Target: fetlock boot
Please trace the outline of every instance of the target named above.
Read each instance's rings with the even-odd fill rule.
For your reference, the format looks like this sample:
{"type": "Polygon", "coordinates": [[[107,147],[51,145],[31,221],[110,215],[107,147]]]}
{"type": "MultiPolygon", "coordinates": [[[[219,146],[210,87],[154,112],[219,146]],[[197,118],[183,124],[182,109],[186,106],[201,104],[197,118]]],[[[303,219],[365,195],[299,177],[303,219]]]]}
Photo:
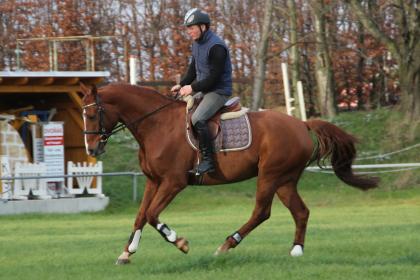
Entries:
{"type": "Polygon", "coordinates": [[[212,141],[208,127],[207,123],[204,121],[198,121],[194,127],[197,133],[199,142],[199,147],[201,155],[201,159],[196,171],[196,172],[200,174],[215,172],[214,159],[214,150],[212,141]]]}

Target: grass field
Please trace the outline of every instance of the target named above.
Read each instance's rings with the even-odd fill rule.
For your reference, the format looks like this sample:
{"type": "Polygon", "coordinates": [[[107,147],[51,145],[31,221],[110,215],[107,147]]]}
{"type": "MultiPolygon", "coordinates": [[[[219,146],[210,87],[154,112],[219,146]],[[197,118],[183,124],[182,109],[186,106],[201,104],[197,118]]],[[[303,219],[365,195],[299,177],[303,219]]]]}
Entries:
{"type": "MultiPolygon", "coordinates": [[[[131,259],[132,263],[126,266],[115,266],[115,262],[129,236],[137,208],[136,204],[131,201],[131,178],[106,178],[104,191],[111,199],[110,205],[103,213],[71,215],[42,215],[0,216],[0,279],[274,279],[420,279],[420,169],[399,173],[380,174],[382,182],[378,189],[365,192],[346,186],[333,175],[306,172],[299,184],[300,193],[311,211],[303,257],[295,258],[287,256],[293,240],[294,224],[288,211],[275,197],[271,218],[255,230],[235,249],[226,255],[214,258],[213,253],[226,237],[248,220],[254,205],[255,179],[231,185],[208,187],[193,186],[182,192],[161,216],[161,220],[190,241],[190,252],[186,256],[169,244],[150,226],[146,226],[139,250],[131,259]]],[[[334,121],[363,140],[358,147],[361,155],[377,154],[398,149],[420,141],[420,133],[408,138],[388,134],[389,128],[385,123],[390,117],[386,110],[372,113],[342,114],[334,121]]],[[[106,171],[138,171],[136,146],[128,135],[122,133],[111,139],[103,159],[106,171]]],[[[418,162],[418,149],[371,162],[418,162]]],[[[139,179],[139,190],[141,194],[144,179],[139,179]]]]}
{"type": "Polygon", "coordinates": [[[140,250],[132,258],[132,264],[117,267],[114,263],[128,237],[136,209],[130,206],[119,213],[108,213],[69,215],[29,215],[9,217],[0,217],[1,230],[0,237],[0,279],[359,279],[420,279],[420,191],[416,189],[389,191],[376,190],[365,194],[350,188],[339,188],[338,193],[325,190],[303,190],[302,194],[311,210],[304,257],[294,259],[288,255],[294,232],[294,226],[290,215],[277,199],[270,219],[251,234],[233,251],[224,256],[214,258],[213,253],[226,237],[248,219],[253,207],[253,198],[246,192],[235,192],[226,186],[213,189],[191,188],[180,195],[162,216],[162,220],[167,223],[181,235],[189,239],[191,247],[190,253],[186,256],[169,244],[153,229],[147,226],[140,244],[140,250]]]}

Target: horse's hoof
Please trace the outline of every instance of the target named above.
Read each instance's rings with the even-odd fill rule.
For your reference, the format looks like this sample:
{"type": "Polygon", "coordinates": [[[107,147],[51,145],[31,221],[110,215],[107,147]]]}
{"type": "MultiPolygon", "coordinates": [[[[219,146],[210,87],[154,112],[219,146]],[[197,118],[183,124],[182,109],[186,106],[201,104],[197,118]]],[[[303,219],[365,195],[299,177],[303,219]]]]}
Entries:
{"type": "Polygon", "coordinates": [[[181,237],[177,239],[175,243],[176,247],[184,253],[187,254],[189,250],[189,245],[188,247],[189,243],[188,240],[184,239],[186,238],[181,237]]]}
{"type": "Polygon", "coordinates": [[[223,245],[219,246],[217,250],[215,251],[214,256],[217,256],[222,255],[227,253],[229,249],[227,248],[226,247],[224,243],[223,245]]]}
{"type": "Polygon", "coordinates": [[[222,253],[221,247],[223,246],[220,246],[214,253],[213,255],[216,256],[218,256],[224,253],[223,251],[222,253]]]}
{"type": "Polygon", "coordinates": [[[130,262],[130,260],[128,259],[117,259],[116,263],[114,264],[118,265],[122,265],[129,264],[130,262]]]}
{"type": "Polygon", "coordinates": [[[296,246],[295,244],[290,252],[290,255],[293,257],[299,257],[303,255],[303,247],[301,245],[297,244],[296,246]]]}
{"type": "Polygon", "coordinates": [[[218,248],[214,254],[216,256],[223,254],[228,253],[230,249],[235,248],[238,244],[232,237],[228,237],[224,243],[218,248]]]}
{"type": "Polygon", "coordinates": [[[116,265],[120,265],[129,264],[130,262],[129,258],[130,254],[129,252],[125,251],[118,257],[118,258],[116,262],[116,265]]]}

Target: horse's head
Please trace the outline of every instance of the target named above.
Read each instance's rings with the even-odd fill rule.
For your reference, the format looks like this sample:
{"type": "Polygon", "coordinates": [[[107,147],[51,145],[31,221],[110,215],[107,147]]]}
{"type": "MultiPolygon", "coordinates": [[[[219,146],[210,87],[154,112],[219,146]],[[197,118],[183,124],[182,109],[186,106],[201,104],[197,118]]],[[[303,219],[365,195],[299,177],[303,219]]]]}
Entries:
{"type": "Polygon", "coordinates": [[[110,109],[102,102],[101,97],[98,93],[95,86],[87,86],[81,83],[80,87],[83,94],[82,104],[83,106],[84,136],[86,151],[88,155],[95,157],[105,152],[105,146],[109,137],[112,133],[112,130],[118,121],[118,117],[113,115],[110,109]]]}

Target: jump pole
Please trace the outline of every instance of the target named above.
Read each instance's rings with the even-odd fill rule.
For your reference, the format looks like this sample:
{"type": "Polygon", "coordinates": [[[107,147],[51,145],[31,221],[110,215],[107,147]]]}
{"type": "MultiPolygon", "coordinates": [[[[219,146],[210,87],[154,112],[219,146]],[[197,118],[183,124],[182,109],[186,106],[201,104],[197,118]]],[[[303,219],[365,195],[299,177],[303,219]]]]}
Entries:
{"type": "Polygon", "coordinates": [[[129,58],[129,62],[130,76],[130,84],[132,85],[136,85],[137,83],[137,60],[136,56],[131,55],[129,58]]]}
{"type": "Polygon", "coordinates": [[[293,116],[293,110],[296,109],[292,106],[292,102],[294,102],[294,100],[295,99],[291,98],[290,89],[290,87],[287,69],[287,64],[285,63],[281,63],[282,72],[283,78],[283,82],[285,95],[285,99],[287,114],[291,116],[293,116]]]}

